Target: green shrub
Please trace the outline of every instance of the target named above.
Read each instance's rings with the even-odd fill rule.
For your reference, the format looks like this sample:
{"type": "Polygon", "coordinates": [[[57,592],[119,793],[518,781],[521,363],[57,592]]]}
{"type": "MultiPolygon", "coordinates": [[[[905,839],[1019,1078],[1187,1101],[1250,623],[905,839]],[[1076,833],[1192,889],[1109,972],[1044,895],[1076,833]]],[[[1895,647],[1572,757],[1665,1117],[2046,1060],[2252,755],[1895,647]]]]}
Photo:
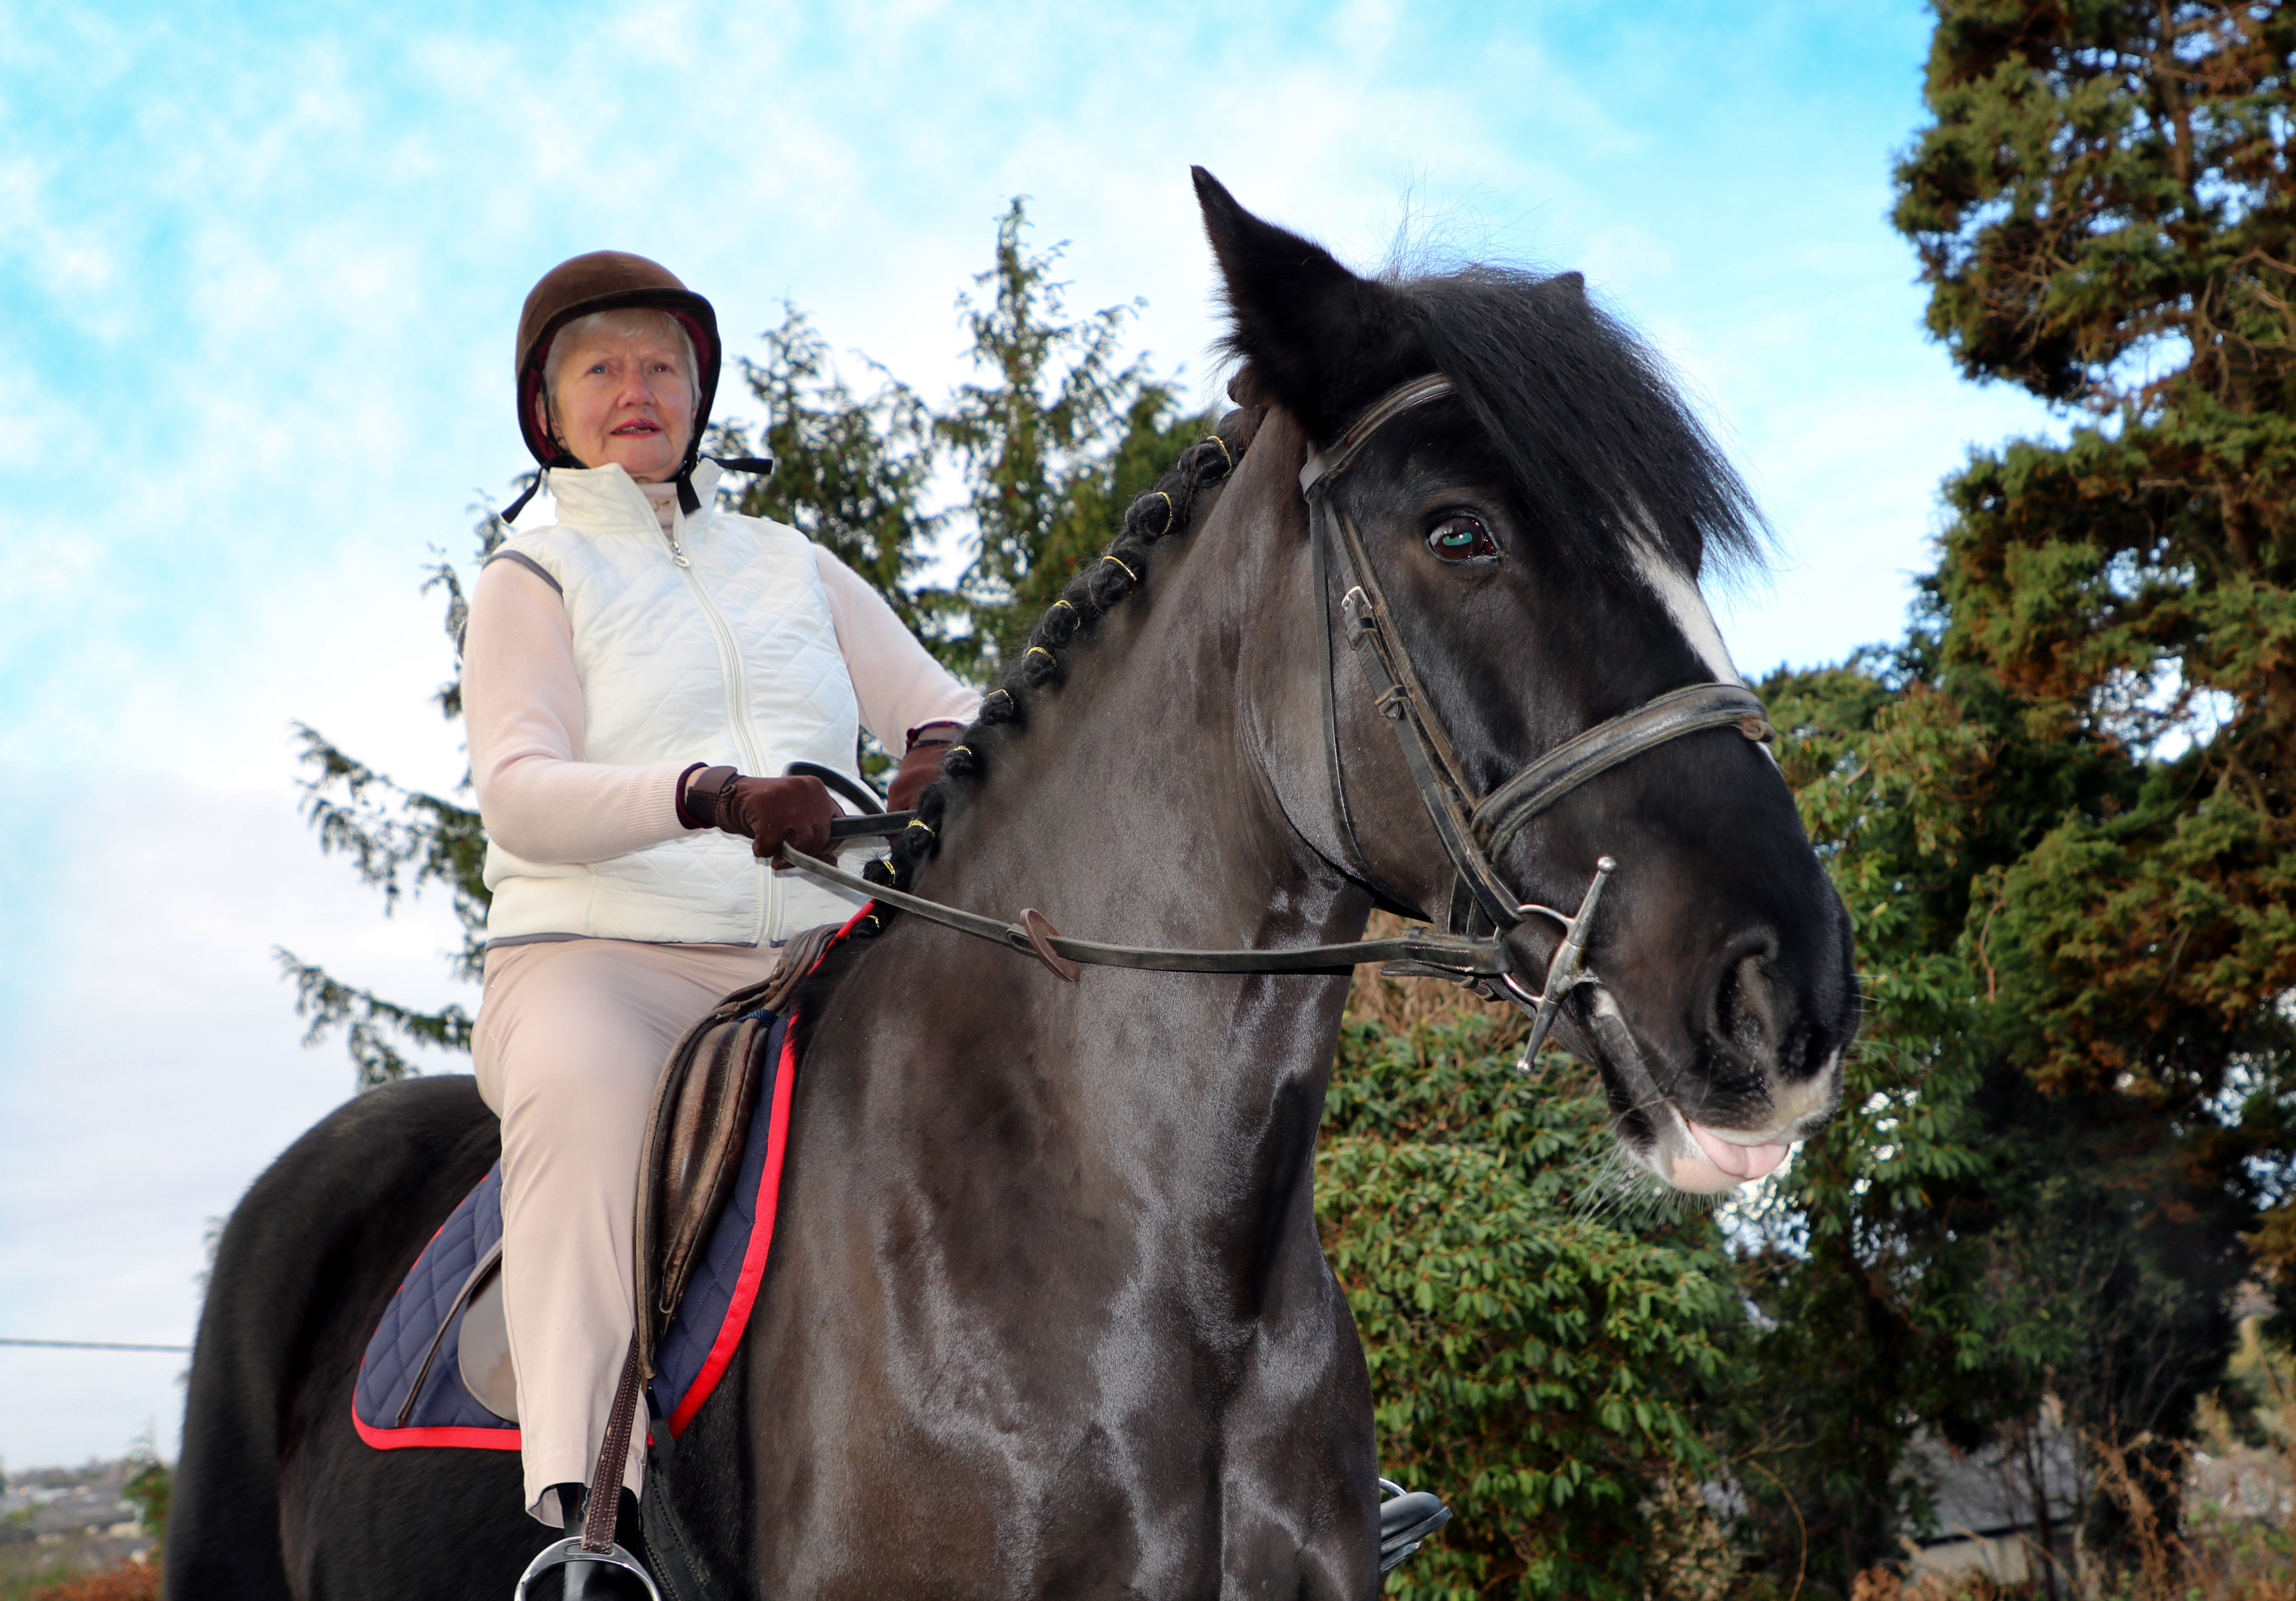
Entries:
{"type": "Polygon", "coordinates": [[[1698,1420],[1717,1416],[1728,1351],[1746,1326],[1712,1219],[1693,1203],[1658,1196],[1615,1155],[1602,1095],[1588,1069],[1551,1052],[1525,1077],[1511,1069],[1521,1030],[1474,1012],[1455,1012],[1395,1030],[1357,1017],[1346,1025],[1327,1109],[1317,1174],[1318,1212],[1327,1252],[1353,1309],[1370,1358],[1383,1473],[1443,1495],[1456,1517],[1389,1580],[1388,1594],[1420,1598],[1496,1593],[1595,1598],[1645,1595],[1685,1540],[1653,1534],[1659,1525],[1705,1518],[1689,1487],[1716,1470],[1716,1457],[1698,1420]]]}

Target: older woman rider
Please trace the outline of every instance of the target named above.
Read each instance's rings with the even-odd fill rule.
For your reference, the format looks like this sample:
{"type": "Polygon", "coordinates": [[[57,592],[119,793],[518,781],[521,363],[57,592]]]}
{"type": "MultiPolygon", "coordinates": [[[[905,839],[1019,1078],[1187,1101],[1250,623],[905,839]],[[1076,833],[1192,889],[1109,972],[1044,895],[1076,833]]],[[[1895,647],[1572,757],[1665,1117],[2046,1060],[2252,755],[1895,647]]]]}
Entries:
{"type": "MultiPolygon", "coordinates": [[[[545,1523],[571,1523],[595,1462],[632,1325],[632,1226],[636,1171],[652,1086],[672,1045],[728,990],[769,977],[791,933],[851,914],[852,899],[767,866],[784,840],[819,854],[836,809],[817,778],[772,776],[797,759],[853,773],[858,725],[905,756],[891,796],[900,808],[938,771],[940,752],[978,702],[924,652],[874,591],[833,556],[784,525],[716,510],[717,464],[697,456],[720,364],[711,307],[651,260],[600,251],[561,264],[528,297],[516,349],[520,423],[557,510],[554,524],[517,531],[491,556],[474,588],[465,642],[464,698],[472,776],[489,842],[484,877],[492,891],[483,997],[472,1041],[479,1088],[503,1121],[504,1293],[521,1423],[525,1506],[545,1523]]],[[[624,1485],[638,1490],[643,1460],[634,1440],[624,1485]]]]}

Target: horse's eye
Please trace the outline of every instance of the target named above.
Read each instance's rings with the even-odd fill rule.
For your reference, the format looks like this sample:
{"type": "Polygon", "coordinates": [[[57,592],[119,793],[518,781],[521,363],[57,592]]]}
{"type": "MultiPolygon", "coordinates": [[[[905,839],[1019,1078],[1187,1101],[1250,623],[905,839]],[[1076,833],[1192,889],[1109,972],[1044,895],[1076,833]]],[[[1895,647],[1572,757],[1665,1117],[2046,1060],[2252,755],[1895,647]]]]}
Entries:
{"type": "Polygon", "coordinates": [[[1495,560],[1500,553],[1498,546],[1480,520],[1470,514],[1461,513],[1446,515],[1431,528],[1426,538],[1430,549],[1441,560],[1454,564],[1495,560]]]}

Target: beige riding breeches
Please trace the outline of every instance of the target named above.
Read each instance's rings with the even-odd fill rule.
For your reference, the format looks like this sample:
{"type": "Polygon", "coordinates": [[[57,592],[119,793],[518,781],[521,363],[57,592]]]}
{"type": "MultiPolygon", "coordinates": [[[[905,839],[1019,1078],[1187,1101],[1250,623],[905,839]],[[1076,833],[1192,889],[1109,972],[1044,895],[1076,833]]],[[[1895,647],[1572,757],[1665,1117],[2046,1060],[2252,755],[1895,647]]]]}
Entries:
{"type": "MultiPolygon", "coordinates": [[[[550,1486],[592,1480],[632,1327],[635,1180],[654,1085],[672,1047],[728,991],[770,977],[781,960],[778,948],[640,943],[583,938],[489,950],[472,1048],[479,1089],[503,1123],[504,1304],[517,1383],[526,1507],[534,1516],[554,1526],[562,1521],[550,1486]]],[[[641,1416],[624,1474],[634,1493],[642,1486],[644,1424],[641,1416]]]]}

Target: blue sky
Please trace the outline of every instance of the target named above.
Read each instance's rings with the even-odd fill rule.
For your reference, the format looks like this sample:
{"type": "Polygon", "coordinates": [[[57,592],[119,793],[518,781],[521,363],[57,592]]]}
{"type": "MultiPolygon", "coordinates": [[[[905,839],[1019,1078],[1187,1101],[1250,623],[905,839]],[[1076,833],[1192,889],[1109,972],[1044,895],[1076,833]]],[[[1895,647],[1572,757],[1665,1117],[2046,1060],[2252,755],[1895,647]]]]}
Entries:
{"type": "MultiPolygon", "coordinates": [[[[301,718],[410,783],[449,786],[462,771],[457,735],[423,702],[448,669],[435,603],[415,593],[433,549],[467,554],[471,505],[521,468],[506,378],[516,309],[534,278],[566,255],[609,245],[656,256],[713,299],[736,352],[794,300],[839,348],[864,349],[930,392],[962,378],[954,297],[986,260],[1005,199],[1028,193],[1040,244],[1064,239],[1075,308],[1147,298],[1135,341],[1208,399],[1218,389],[1210,280],[1185,175],[1200,160],[1259,210],[1376,266],[1404,235],[1429,252],[1570,267],[1665,351],[1750,475],[1781,534],[1776,574],[1716,599],[1742,666],[1816,662],[1897,634],[1935,521],[1935,485],[1970,447],[2046,424],[2021,397],[1963,385],[1923,334],[1910,251],[1886,226],[1890,159],[1916,129],[1928,14],[1903,0],[1658,4],[654,5],[63,7],[0,0],[0,1334],[170,1341],[189,1336],[202,1235],[266,1159],[347,1091],[340,1057],[301,1051],[275,944],[416,1001],[446,999],[444,909],[418,904],[389,921],[296,821],[289,724],[301,718]]],[[[174,1359],[0,1351],[0,1459],[19,1466],[117,1451],[148,1424],[173,1449],[174,1359]]]]}

